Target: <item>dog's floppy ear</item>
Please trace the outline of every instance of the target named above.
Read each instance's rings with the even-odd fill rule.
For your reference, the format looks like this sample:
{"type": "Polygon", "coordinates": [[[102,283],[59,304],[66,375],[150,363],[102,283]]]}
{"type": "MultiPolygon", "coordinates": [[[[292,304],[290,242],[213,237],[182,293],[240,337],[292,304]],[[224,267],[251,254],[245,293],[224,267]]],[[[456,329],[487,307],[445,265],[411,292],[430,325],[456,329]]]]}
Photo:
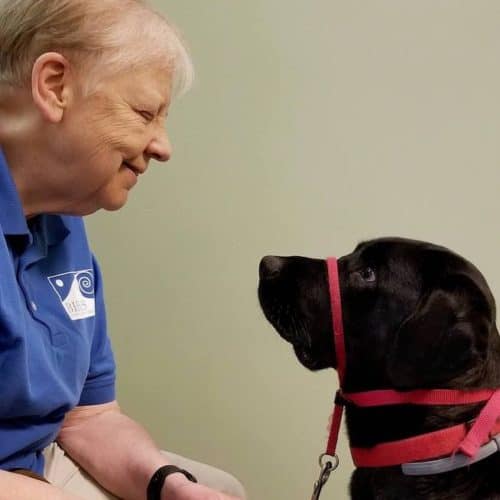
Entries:
{"type": "Polygon", "coordinates": [[[424,295],[413,314],[401,325],[389,350],[387,369],[390,382],[398,389],[435,388],[453,381],[456,377],[469,374],[471,368],[479,369],[486,356],[489,333],[493,323],[491,306],[488,299],[478,285],[467,274],[454,274],[424,295]]]}

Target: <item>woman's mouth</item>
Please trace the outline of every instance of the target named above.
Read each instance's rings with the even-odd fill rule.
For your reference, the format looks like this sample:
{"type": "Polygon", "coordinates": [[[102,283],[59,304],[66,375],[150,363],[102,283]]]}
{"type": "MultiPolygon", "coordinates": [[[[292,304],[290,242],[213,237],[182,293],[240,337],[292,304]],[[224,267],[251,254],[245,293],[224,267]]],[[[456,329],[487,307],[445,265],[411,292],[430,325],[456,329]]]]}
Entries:
{"type": "Polygon", "coordinates": [[[124,161],[123,164],[126,168],[130,169],[134,174],[134,175],[139,176],[142,172],[141,170],[134,166],[124,161]]]}

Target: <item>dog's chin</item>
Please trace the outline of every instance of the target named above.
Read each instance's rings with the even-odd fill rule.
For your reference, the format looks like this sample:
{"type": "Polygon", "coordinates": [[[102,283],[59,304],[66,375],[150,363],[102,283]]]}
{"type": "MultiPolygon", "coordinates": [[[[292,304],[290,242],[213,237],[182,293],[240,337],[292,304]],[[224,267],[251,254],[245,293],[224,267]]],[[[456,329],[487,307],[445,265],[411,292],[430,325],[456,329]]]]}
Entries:
{"type": "Polygon", "coordinates": [[[310,348],[300,345],[294,345],[293,347],[297,358],[302,365],[308,369],[312,371],[317,371],[328,367],[326,364],[317,358],[313,353],[310,348]]]}
{"type": "Polygon", "coordinates": [[[274,328],[281,338],[293,346],[297,358],[302,365],[311,371],[315,371],[331,367],[331,363],[321,359],[321,354],[315,353],[313,348],[310,344],[310,340],[307,338],[309,334],[303,331],[298,331],[291,315],[281,315],[276,312],[275,308],[266,304],[266,301],[259,288],[259,297],[263,312],[266,318],[274,328]]]}

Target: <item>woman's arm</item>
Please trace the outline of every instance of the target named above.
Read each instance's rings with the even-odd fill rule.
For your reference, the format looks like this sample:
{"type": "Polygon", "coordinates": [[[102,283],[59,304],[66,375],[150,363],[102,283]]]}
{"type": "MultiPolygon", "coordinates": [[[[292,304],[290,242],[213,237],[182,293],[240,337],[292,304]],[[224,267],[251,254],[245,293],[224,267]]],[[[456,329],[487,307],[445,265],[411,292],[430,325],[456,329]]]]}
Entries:
{"type": "Polygon", "coordinates": [[[57,440],[66,453],[93,477],[103,487],[121,498],[135,500],[144,500],[148,482],[157,469],[168,462],[143,427],[122,413],[116,401],[105,404],[77,407],[67,414],[57,440]]]}
{"type": "Polygon", "coordinates": [[[49,484],[36,479],[6,471],[0,470],[0,500],[31,500],[35,499],[40,500],[83,500],[82,498],[65,492],[49,484]]]}
{"type": "MultiPolygon", "coordinates": [[[[166,459],[144,428],[121,412],[116,401],[108,404],[78,407],[67,414],[58,438],[59,445],[102,486],[117,496],[126,500],[144,500],[148,484],[153,474],[160,467],[169,463],[166,459]]],[[[238,500],[199,484],[192,483],[182,474],[175,473],[167,476],[162,491],[162,500],[238,500]]]]}

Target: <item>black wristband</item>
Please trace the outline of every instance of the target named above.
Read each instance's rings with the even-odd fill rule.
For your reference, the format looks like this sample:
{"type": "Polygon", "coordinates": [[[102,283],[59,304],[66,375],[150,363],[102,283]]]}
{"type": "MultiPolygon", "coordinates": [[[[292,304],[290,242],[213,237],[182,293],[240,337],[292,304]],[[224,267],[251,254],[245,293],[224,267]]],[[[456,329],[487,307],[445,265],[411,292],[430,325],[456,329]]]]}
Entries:
{"type": "Polygon", "coordinates": [[[161,467],[155,472],[151,478],[147,488],[147,500],[161,500],[161,491],[165,480],[168,475],[175,473],[182,473],[188,480],[196,483],[197,481],[195,477],[187,471],[178,467],[174,465],[166,465],[161,467]]]}

